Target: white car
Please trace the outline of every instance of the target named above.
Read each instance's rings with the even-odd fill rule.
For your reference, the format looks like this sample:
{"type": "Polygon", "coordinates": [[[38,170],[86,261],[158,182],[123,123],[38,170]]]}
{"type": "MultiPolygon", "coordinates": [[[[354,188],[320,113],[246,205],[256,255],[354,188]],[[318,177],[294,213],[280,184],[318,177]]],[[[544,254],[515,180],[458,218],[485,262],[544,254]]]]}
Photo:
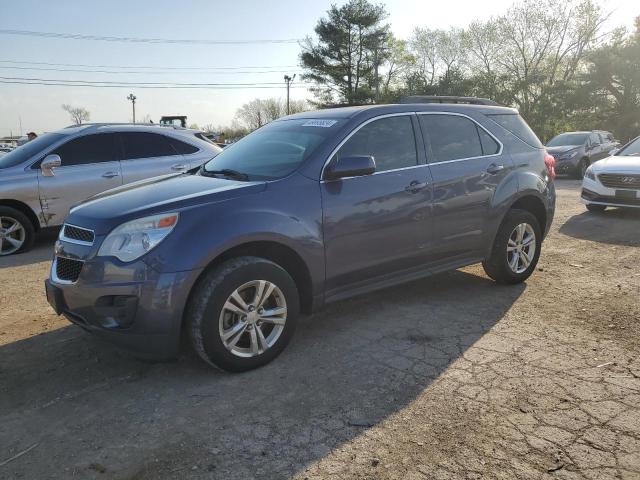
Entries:
{"type": "Polygon", "coordinates": [[[607,158],[596,162],[589,167],[585,173],[582,187],[581,200],[586,206],[589,211],[604,211],[608,206],[617,207],[631,207],[640,208],[640,137],[638,137],[607,158]]]}

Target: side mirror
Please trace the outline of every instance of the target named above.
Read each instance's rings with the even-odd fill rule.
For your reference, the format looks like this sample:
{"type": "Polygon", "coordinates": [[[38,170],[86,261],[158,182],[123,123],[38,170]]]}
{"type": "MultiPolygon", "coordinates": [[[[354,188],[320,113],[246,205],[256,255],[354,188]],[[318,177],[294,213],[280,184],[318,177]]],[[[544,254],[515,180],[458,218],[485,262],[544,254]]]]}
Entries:
{"type": "Polygon", "coordinates": [[[362,155],[354,155],[340,158],[331,162],[326,168],[324,176],[326,180],[334,180],[347,177],[363,176],[373,174],[376,170],[375,160],[372,156],[362,155]]]}
{"type": "Polygon", "coordinates": [[[614,156],[618,153],[619,149],[617,148],[613,148],[615,149],[611,149],[608,153],[609,156],[614,156]]]}
{"type": "Polygon", "coordinates": [[[56,154],[51,154],[46,156],[40,165],[41,171],[43,176],[54,176],[54,169],[61,166],[62,162],[60,156],[56,154]]]}

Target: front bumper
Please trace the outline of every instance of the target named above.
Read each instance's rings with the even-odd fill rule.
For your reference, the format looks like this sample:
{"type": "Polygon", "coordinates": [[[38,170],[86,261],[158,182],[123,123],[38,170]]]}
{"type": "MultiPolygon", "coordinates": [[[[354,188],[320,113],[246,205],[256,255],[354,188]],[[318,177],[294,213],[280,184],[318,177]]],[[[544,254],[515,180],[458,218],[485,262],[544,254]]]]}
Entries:
{"type": "MultiPolygon", "coordinates": [[[[71,322],[119,346],[135,352],[141,356],[158,359],[175,357],[179,353],[181,324],[184,310],[191,289],[202,270],[167,273],[160,273],[141,260],[126,265],[112,258],[95,257],[86,259],[76,282],[63,282],[58,279],[53,267],[50,279],[44,281],[48,300],[56,312],[63,315],[71,322]]],[[[63,249],[56,254],[71,258],[79,258],[77,251],[80,247],[62,243],[63,249]]]]}
{"type": "Polygon", "coordinates": [[[579,156],[569,159],[559,160],[556,156],[556,161],[555,170],[557,174],[567,174],[574,175],[578,170],[579,156]]]}
{"type": "Polygon", "coordinates": [[[606,187],[596,179],[595,181],[585,177],[583,181],[581,195],[581,202],[585,204],[594,204],[618,207],[640,208],[640,190],[634,189],[614,189],[606,187]]]}

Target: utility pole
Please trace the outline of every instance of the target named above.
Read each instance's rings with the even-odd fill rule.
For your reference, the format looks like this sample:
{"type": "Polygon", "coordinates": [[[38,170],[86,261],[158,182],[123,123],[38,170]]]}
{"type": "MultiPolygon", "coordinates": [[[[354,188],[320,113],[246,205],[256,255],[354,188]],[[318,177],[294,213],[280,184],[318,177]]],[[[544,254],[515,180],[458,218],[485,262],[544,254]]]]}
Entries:
{"type": "Polygon", "coordinates": [[[135,102],[137,97],[132,94],[129,94],[128,98],[127,96],[127,100],[129,100],[132,102],[133,118],[133,123],[136,123],[135,116],[135,102]]]}
{"type": "Polygon", "coordinates": [[[290,84],[292,83],[296,76],[296,74],[294,74],[292,78],[287,75],[284,76],[284,80],[286,84],[287,94],[286,105],[287,115],[291,114],[290,113],[290,84]]]}

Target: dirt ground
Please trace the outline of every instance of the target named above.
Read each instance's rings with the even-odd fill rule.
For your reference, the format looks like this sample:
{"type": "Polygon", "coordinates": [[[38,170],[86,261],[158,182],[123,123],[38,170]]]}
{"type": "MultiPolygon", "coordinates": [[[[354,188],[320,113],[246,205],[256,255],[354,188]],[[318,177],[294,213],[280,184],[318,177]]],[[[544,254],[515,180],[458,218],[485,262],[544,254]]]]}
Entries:
{"type": "Polygon", "coordinates": [[[544,245],[539,268],[526,284],[512,287],[497,286],[476,266],[332,305],[323,312],[303,320],[293,341],[280,358],[263,369],[235,376],[212,370],[188,352],[173,363],[144,363],[107,345],[53,314],[45,301],[42,282],[47,277],[53,240],[45,237],[31,253],[0,260],[0,479],[176,479],[323,478],[414,479],[544,478],[581,479],[640,478],[640,362],[638,355],[640,325],[640,211],[609,210],[602,214],[589,214],[578,201],[579,182],[560,179],[558,186],[558,209],[553,229],[544,245]]]}

